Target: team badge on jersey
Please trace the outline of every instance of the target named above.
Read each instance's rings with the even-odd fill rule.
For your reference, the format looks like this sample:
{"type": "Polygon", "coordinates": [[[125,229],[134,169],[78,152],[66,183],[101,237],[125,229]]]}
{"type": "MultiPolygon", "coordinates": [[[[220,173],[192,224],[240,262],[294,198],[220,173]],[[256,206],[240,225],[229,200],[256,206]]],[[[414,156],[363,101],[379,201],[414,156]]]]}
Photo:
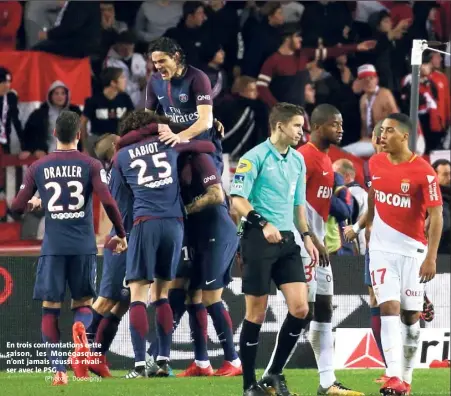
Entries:
{"type": "Polygon", "coordinates": [[[401,182],[401,190],[403,193],[407,193],[409,191],[410,187],[410,180],[408,179],[402,179],[401,182]]]}
{"type": "Polygon", "coordinates": [[[188,101],[188,96],[187,94],[183,94],[183,93],[179,95],[179,98],[180,102],[185,103],[188,101]]]}
{"type": "Polygon", "coordinates": [[[245,173],[249,172],[252,168],[252,165],[250,161],[245,159],[240,159],[236,169],[236,173],[245,173]]]}

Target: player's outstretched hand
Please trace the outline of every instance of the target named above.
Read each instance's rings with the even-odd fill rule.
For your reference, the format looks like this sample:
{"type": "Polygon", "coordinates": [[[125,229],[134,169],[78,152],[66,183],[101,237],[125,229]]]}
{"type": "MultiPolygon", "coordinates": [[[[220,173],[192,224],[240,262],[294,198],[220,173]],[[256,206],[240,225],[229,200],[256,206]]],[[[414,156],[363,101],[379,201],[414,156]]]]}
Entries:
{"type": "Polygon", "coordinates": [[[317,248],[315,246],[311,238],[312,237],[307,236],[304,240],[304,246],[312,261],[311,260],[310,266],[314,266],[318,264],[319,262],[319,252],[317,248]]]}
{"type": "Polygon", "coordinates": [[[279,231],[275,226],[270,223],[267,223],[263,228],[263,233],[266,240],[270,243],[277,243],[281,242],[282,238],[282,237],[279,231]]]}
{"type": "Polygon", "coordinates": [[[181,138],[176,134],[169,130],[170,131],[164,131],[160,133],[159,134],[159,140],[166,144],[171,146],[172,147],[181,142],[181,138]]]}
{"type": "Polygon", "coordinates": [[[376,47],[377,41],[375,40],[366,40],[368,41],[364,41],[358,44],[357,49],[359,51],[368,51],[373,49],[376,47]]]}
{"type": "Polygon", "coordinates": [[[223,124],[217,119],[215,117],[213,124],[220,137],[223,138],[225,133],[225,129],[223,124]]]}
{"type": "Polygon", "coordinates": [[[34,196],[28,201],[27,206],[27,210],[30,212],[37,211],[42,209],[42,203],[41,199],[34,196]]]}
{"type": "Polygon", "coordinates": [[[426,257],[421,266],[419,271],[420,283],[426,283],[433,279],[435,277],[436,271],[436,260],[426,256],[426,257]]]}
{"type": "Polygon", "coordinates": [[[343,230],[344,231],[344,235],[346,239],[349,242],[351,242],[359,235],[354,232],[352,224],[347,226],[345,226],[343,230]]]}
{"type": "Polygon", "coordinates": [[[172,131],[168,124],[158,124],[158,133],[160,134],[168,132],[168,133],[172,133],[172,131]]]}
{"type": "Polygon", "coordinates": [[[120,253],[124,252],[126,250],[128,246],[126,238],[122,238],[118,236],[115,236],[111,238],[110,243],[113,247],[115,242],[114,252],[119,254],[120,253]]]}

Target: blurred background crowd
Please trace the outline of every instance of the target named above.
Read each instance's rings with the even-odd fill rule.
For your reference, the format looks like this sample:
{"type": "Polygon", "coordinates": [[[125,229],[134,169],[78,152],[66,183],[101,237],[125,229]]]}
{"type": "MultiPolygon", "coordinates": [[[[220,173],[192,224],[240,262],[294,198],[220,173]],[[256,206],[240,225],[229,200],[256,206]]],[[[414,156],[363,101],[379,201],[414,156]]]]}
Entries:
{"type": "MultiPolygon", "coordinates": [[[[19,159],[39,158],[56,148],[52,133],[56,118],[62,109],[68,108],[81,114],[83,132],[91,137],[116,132],[119,119],[129,110],[144,107],[146,83],[154,70],[147,50],[149,43],[162,35],[175,39],[185,51],[188,63],[201,69],[210,77],[214,99],[214,115],[225,125],[224,150],[233,160],[268,136],[267,119],[268,110],[277,102],[284,101],[303,105],[308,115],[317,104],[332,103],[342,112],[344,121],[343,151],[365,159],[373,153],[370,137],[375,124],[389,114],[398,111],[409,113],[411,76],[410,55],[413,38],[446,43],[451,39],[451,1],[226,1],[186,1],[153,0],[149,1],[0,1],[0,51],[40,51],[68,58],[89,58],[93,91],[82,107],[72,104],[68,81],[54,81],[48,88],[47,95],[38,108],[24,118],[17,105],[20,99],[10,88],[15,74],[3,67],[0,54],[0,143],[4,153],[11,152],[11,135],[14,130],[20,143],[19,159]]],[[[421,65],[419,123],[424,153],[449,148],[451,117],[449,74],[449,60],[438,53],[426,52],[421,65]]],[[[353,162],[335,164],[345,184],[353,184],[356,172],[353,162]]],[[[448,227],[449,231],[449,162],[437,164],[436,169],[448,175],[441,178],[448,207],[448,227]]],[[[304,142],[308,140],[309,123],[307,117],[304,142]]]]}

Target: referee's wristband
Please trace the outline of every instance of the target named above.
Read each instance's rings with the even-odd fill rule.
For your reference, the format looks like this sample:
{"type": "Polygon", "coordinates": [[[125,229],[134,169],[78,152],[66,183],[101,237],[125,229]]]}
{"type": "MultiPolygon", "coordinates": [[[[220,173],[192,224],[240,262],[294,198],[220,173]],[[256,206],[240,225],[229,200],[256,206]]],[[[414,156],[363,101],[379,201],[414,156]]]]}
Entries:
{"type": "Polygon", "coordinates": [[[246,219],[248,224],[252,227],[256,228],[260,228],[263,229],[263,228],[268,222],[264,217],[254,210],[253,210],[248,213],[248,214],[246,219]]]}
{"type": "Polygon", "coordinates": [[[358,222],[357,222],[352,226],[352,230],[353,230],[355,234],[360,234],[358,233],[362,230],[361,229],[358,222]]]}

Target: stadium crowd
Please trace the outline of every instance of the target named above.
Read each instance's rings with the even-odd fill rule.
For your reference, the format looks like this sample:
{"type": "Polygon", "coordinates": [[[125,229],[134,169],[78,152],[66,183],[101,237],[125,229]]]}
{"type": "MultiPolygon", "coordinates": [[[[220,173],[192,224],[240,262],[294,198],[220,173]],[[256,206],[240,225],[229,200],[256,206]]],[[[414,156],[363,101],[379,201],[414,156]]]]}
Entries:
{"type": "MultiPolygon", "coordinates": [[[[93,2],[88,4],[60,1],[24,2],[7,1],[0,4],[0,14],[4,16],[0,36],[3,50],[28,49],[48,52],[68,57],[90,57],[93,74],[93,93],[81,109],[70,103],[70,93],[63,81],[56,81],[48,87],[48,95],[39,107],[25,119],[21,118],[17,106],[18,99],[9,86],[14,76],[6,69],[0,68],[0,109],[3,115],[0,139],[4,153],[10,151],[9,143],[12,126],[16,132],[22,149],[18,157],[23,160],[33,155],[38,159],[55,149],[55,140],[52,134],[57,116],[65,108],[82,114],[82,147],[93,156],[93,143],[104,134],[117,132],[118,122],[128,110],[144,108],[146,84],[155,69],[147,52],[149,42],[160,36],[175,38],[187,55],[187,62],[205,72],[212,83],[215,117],[223,123],[226,131],[222,141],[223,150],[234,161],[268,136],[267,114],[278,101],[298,104],[306,108],[306,132],[303,143],[309,139],[309,115],[315,106],[324,103],[334,104],[343,114],[345,132],[341,144],[342,148],[352,154],[367,158],[374,153],[370,137],[375,124],[391,113],[409,111],[411,79],[409,61],[412,38],[446,41],[449,36],[450,3],[445,1],[431,2],[392,2],[380,1],[352,2],[227,2],[223,1],[189,2],[154,1],[142,2],[93,2]]],[[[420,128],[419,135],[424,137],[426,154],[433,150],[448,148],[450,143],[451,107],[449,79],[445,73],[442,54],[428,52],[424,57],[421,69],[419,120],[420,128]]],[[[346,244],[335,217],[331,217],[328,233],[332,254],[363,254],[362,246],[346,244]]],[[[336,177],[340,184],[355,185],[353,163],[341,163],[336,166],[336,177]]],[[[349,212],[341,214],[344,219],[356,219],[364,208],[354,193],[349,212]]]]}
{"type": "MultiPolygon", "coordinates": [[[[46,225],[33,297],[42,301],[42,335],[54,374],[53,385],[67,385],[66,365],[57,358],[60,354],[58,321],[67,281],[72,295],[74,351],[68,362],[78,378],[88,377],[88,370],[102,377],[111,376],[105,357],[124,314],[128,309],[135,364],[125,379],[171,376],[170,357],[172,335],[186,310],[189,316],[195,360],[180,376],[243,376],[243,396],[290,395],[283,372],[302,331],[309,325],[309,339],[318,365],[319,381],[317,395],[364,395],[339,383],[334,371],[332,321],[333,278],[329,255],[366,255],[365,284],[369,287],[373,333],[387,367],[380,392],[384,395],[410,395],[414,363],[419,344],[420,319],[433,320],[433,307],[424,293],[424,285],[435,277],[437,252],[449,252],[450,212],[450,161],[440,159],[431,166],[408,148],[409,134],[424,136],[427,154],[448,146],[451,121],[449,81],[444,72],[441,54],[425,53],[421,67],[419,131],[414,131],[407,113],[411,77],[407,60],[412,38],[443,40],[450,33],[440,17],[451,12],[450,3],[398,2],[222,2],[145,2],[119,13],[120,3],[57,1],[26,4],[23,23],[27,45],[32,49],[72,58],[90,58],[94,91],[81,108],[73,104],[65,81],[53,81],[44,102],[21,126],[17,95],[10,88],[14,75],[0,67],[1,141],[3,151],[9,153],[13,127],[21,143],[20,159],[38,158],[29,168],[10,210],[15,214],[44,207],[46,225]],[[272,357],[260,381],[256,379],[255,364],[260,331],[265,318],[271,279],[284,295],[288,313],[278,333],[272,357]],[[239,245],[237,234],[241,236],[242,286],[247,306],[240,337],[240,356],[234,345],[231,319],[221,298],[239,245]],[[114,226],[105,245],[104,267],[98,297],[94,303],[96,252],[91,200],[95,191],[114,226]],[[211,317],[225,353],[223,365],[214,373],[206,349],[207,314],[211,317]],[[329,148],[340,143],[347,152],[369,159],[365,171],[366,185],[358,185],[356,165],[349,159],[329,160],[329,148]],[[222,188],[223,153],[238,161],[229,198],[222,188]],[[149,328],[146,309],[149,297],[155,308],[156,335],[146,351],[149,328]],[[88,339],[98,343],[89,350],[88,339]]],[[[5,31],[5,46],[16,46],[18,28],[5,31]]],[[[5,18],[23,11],[15,2],[6,2],[5,18]]]]}

